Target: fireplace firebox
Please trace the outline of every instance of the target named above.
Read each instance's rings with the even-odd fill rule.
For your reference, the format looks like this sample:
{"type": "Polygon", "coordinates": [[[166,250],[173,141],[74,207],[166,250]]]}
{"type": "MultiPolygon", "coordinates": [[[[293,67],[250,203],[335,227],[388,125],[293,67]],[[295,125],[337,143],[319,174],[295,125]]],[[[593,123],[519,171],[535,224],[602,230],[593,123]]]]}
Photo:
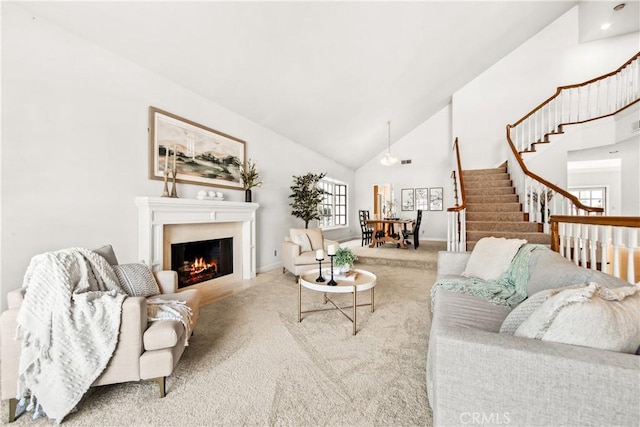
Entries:
{"type": "Polygon", "coordinates": [[[183,288],[220,277],[233,273],[233,237],[226,238],[171,244],[171,269],[177,272],[178,276],[178,287],[183,288]]]}

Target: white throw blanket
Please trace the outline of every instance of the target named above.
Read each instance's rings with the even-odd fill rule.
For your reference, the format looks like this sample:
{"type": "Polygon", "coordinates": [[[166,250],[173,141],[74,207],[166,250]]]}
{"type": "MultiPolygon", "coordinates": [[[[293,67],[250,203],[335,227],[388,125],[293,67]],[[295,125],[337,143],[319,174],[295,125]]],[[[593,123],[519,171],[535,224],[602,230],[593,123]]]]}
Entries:
{"type": "Polygon", "coordinates": [[[87,249],[72,248],[55,252],[46,253],[33,257],[25,275],[23,284],[24,300],[18,315],[18,337],[21,341],[21,352],[19,366],[18,397],[22,402],[29,401],[28,410],[34,409],[34,418],[42,410],[49,417],[60,423],[74,408],[91,385],[106,367],[117,345],[121,318],[122,303],[126,295],[122,291],[113,270],[104,258],[87,249]]]}
{"type": "Polygon", "coordinates": [[[147,309],[148,321],[177,320],[181,322],[185,328],[185,346],[188,346],[188,342],[192,332],[193,327],[192,316],[192,311],[185,301],[169,300],[158,297],[147,297],[147,309]]]}

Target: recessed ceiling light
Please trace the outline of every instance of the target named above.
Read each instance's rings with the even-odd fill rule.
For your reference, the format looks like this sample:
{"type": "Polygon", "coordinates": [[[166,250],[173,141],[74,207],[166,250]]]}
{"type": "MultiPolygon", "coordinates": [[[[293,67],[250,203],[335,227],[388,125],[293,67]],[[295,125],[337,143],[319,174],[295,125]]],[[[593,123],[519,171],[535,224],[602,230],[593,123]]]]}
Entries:
{"type": "Polygon", "coordinates": [[[601,25],[601,30],[606,30],[610,28],[611,27],[611,23],[610,22],[606,22],[601,25]]]}
{"type": "Polygon", "coordinates": [[[615,12],[616,11],[618,11],[624,8],[625,7],[625,3],[622,3],[617,5],[614,7],[615,12]]]}

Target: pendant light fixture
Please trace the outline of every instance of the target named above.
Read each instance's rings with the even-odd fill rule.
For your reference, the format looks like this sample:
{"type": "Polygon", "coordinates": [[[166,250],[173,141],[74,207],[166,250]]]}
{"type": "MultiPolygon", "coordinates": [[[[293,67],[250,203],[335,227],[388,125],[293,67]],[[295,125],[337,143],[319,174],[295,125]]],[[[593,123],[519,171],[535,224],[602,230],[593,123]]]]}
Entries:
{"type": "Polygon", "coordinates": [[[388,149],[387,153],[385,153],[384,157],[380,159],[380,163],[385,166],[392,166],[398,163],[398,158],[391,155],[390,148],[390,121],[391,120],[387,121],[388,129],[388,149]]]}

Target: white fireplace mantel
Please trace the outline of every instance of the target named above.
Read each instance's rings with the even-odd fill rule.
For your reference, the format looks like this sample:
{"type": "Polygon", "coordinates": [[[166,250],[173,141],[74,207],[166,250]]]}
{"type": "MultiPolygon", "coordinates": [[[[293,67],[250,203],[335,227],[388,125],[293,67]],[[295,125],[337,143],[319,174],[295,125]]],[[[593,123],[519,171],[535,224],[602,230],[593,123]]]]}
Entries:
{"type": "Polygon", "coordinates": [[[256,277],[256,247],[255,216],[260,204],[254,203],[154,197],[136,197],[135,202],[138,208],[138,223],[139,227],[138,250],[139,259],[146,263],[155,271],[171,268],[163,265],[164,231],[164,225],[184,224],[229,223],[242,222],[242,279],[250,279],[256,277]]]}

